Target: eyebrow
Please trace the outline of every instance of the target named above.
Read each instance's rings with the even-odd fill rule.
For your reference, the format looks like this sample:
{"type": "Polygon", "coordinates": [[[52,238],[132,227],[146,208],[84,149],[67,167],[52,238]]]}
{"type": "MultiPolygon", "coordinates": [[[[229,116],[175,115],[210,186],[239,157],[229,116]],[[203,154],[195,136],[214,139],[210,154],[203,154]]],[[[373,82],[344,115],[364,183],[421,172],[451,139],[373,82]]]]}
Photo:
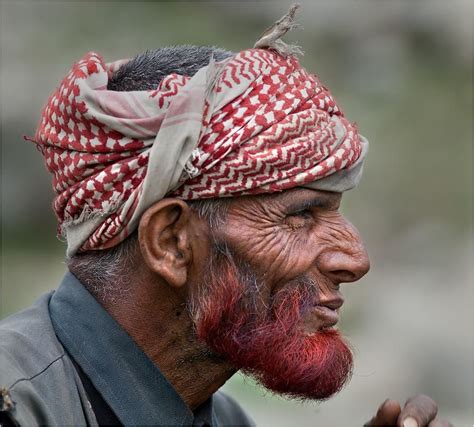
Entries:
{"type": "Polygon", "coordinates": [[[319,194],[310,199],[299,200],[289,203],[286,207],[287,212],[297,212],[305,210],[311,208],[330,208],[336,205],[338,200],[333,197],[319,194]]]}

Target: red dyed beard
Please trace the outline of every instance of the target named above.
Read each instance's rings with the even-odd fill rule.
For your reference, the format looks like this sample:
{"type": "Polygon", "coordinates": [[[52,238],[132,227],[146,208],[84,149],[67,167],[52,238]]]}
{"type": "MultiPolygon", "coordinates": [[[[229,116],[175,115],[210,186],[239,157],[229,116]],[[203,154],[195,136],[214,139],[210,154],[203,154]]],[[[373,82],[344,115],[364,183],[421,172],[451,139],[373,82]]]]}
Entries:
{"type": "Polygon", "coordinates": [[[212,256],[208,264],[205,283],[200,287],[198,295],[192,297],[191,311],[195,324],[197,336],[213,351],[272,391],[281,394],[302,399],[325,400],[340,390],[351,377],[353,362],[351,351],[337,330],[322,330],[310,335],[304,333],[301,327],[303,317],[317,300],[318,291],[316,283],[303,278],[289,283],[272,296],[270,306],[262,299],[257,277],[248,265],[236,262],[236,258],[227,247],[215,245],[212,256]]]}

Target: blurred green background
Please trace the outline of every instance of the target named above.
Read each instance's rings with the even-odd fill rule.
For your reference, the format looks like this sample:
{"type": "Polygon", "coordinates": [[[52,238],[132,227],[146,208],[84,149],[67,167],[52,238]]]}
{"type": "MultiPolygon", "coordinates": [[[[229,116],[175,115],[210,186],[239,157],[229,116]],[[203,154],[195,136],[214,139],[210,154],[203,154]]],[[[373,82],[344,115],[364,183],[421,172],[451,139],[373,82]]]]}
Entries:
{"type": "MultiPolygon", "coordinates": [[[[356,349],[355,375],[349,386],[334,398],[323,404],[290,402],[271,395],[237,374],[224,387],[241,402],[260,426],[336,426],[363,425],[387,396],[403,400],[415,393],[426,392],[438,401],[442,415],[458,426],[473,424],[473,326],[472,167],[472,19],[474,1],[368,1],[364,0],[324,1],[301,1],[300,20],[304,28],[287,35],[286,39],[301,45],[307,54],[300,61],[329,87],[348,117],[355,122],[372,143],[363,181],[357,189],[345,195],[342,209],[364,236],[372,261],[372,271],[359,283],[345,286],[346,303],[341,327],[356,349]]],[[[63,260],[65,246],[55,238],[56,227],[51,208],[52,195],[50,179],[34,146],[22,140],[22,134],[33,135],[42,105],[72,64],[88,50],[99,51],[108,61],[130,57],[145,50],[175,44],[217,45],[236,51],[251,47],[262,31],[288,10],[289,2],[236,2],[16,1],[1,1],[1,59],[2,233],[0,318],[31,304],[40,293],[56,287],[66,269],[63,260]]]]}

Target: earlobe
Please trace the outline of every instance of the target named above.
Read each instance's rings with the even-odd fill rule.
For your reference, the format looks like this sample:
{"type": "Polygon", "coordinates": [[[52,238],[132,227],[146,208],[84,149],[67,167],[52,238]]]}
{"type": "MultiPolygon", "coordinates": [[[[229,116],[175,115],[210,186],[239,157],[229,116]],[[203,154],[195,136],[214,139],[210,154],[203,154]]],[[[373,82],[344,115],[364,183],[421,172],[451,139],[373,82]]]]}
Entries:
{"type": "Polygon", "coordinates": [[[139,241],[142,255],[150,270],[162,277],[171,287],[182,287],[187,281],[188,272],[192,259],[192,251],[190,241],[190,218],[191,214],[189,206],[181,199],[161,199],[145,211],[140,221],[139,228],[139,241]]]}

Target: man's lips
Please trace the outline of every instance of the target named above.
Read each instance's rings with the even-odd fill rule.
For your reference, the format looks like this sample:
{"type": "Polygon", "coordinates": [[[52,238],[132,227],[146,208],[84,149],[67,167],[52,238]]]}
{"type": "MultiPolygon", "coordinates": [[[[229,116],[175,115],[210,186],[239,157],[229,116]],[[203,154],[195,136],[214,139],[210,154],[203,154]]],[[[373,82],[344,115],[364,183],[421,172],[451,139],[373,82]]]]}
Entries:
{"type": "Polygon", "coordinates": [[[338,309],[342,306],[343,302],[342,298],[335,299],[324,301],[319,301],[319,303],[313,306],[308,313],[304,323],[305,323],[305,329],[309,329],[313,332],[317,330],[327,329],[332,327],[337,324],[339,318],[338,309]]]}
{"type": "Polygon", "coordinates": [[[338,323],[339,317],[337,311],[330,308],[326,306],[319,305],[314,307],[311,311],[311,315],[317,318],[318,323],[320,325],[318,329],[325,329],[329,328],[333,326],[338,323]]]}
{"type": "Polygon", "coordinates": [[[343,304],[344,303],[344,299],[342,297],[338,297],[330,300],[322,300],[316,305],[319,306],[323,306],[335,311],[339,309],[343,304]]]}

